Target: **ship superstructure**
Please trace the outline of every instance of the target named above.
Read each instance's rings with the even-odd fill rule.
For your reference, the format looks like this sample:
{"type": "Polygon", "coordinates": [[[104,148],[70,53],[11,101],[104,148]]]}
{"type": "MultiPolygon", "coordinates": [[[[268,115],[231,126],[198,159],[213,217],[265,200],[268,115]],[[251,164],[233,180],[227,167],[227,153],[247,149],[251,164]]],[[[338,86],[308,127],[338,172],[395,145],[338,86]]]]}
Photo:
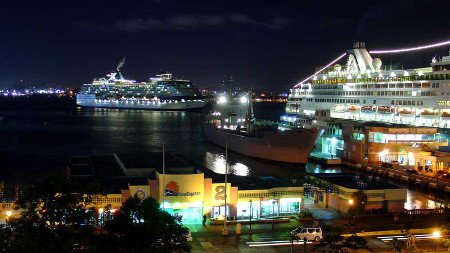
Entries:
{"type": "Polygon", "coordinates": [[[367,121],[374,121],[407,124],[418,126],[424,126],[446,128],[450,128],[450,56],[438,57],[433,58],[429,67],[406,69],[393,69],[383,64],[380,58],[372,58],[371,54],[366,50],[364,42],[354,43],[353,49],[347,52],[347,62],[333,65],[323,69],[312,76],[310,80],[299,84],[291,90],[286,108],[287,113],[294,113],[301,116],[309,116],[313,118],[319,116],[367,121]]]}
{"type": "Polygon", "coordinates": [[[226,95],[218,97],[217,105],[215,106],[210,118],[203,128],[206,138],[210,141],[222,147],[227,146],[229,150],[248,156],[261,159],[279,162],[301,164],[306,162],[317,138],[318,134],[318,129],[297,128],[283,131],[277,129],[277,126],[262,125],[255,123],[253,111],[252,93],[238,97],[233,97],[229,91],[226,95]]]}
{"type": "Polygon", "coordinates": [[[137,82],[133,80],[124,79],[120,71],[121,64],[118,65],[117,72],[109,73],[106,78],[102,78],[95,80],[90,84],[84,84],[77,96],[77,104],[81,106],[88,107],[122,108],[131,109],[168,110],[186,110],[202,108],[208,103],[208,98],[202,97],[190,80],[176,79],[169,73],[162,73],[146,82],[137,82]]]}

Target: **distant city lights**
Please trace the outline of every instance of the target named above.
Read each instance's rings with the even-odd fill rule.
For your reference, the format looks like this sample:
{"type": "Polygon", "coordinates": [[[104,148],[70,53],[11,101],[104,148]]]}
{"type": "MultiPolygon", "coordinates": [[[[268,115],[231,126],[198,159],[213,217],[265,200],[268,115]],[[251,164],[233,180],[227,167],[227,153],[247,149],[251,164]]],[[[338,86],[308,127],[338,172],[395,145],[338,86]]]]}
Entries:
{"type": "MultiPolygon", "coordinates": [[[[0,90],[0,96],[9,97],[14,97],[32,95],[38,94],[42,95],[49,94],[53,94],[57,95],[66,93],[64,89],[54,88],[49,88],[47,89],[27,89],[23,90],[7,89],[0,90]]],[[[72,90],[70,93],[73,94],[72,90]]]]}

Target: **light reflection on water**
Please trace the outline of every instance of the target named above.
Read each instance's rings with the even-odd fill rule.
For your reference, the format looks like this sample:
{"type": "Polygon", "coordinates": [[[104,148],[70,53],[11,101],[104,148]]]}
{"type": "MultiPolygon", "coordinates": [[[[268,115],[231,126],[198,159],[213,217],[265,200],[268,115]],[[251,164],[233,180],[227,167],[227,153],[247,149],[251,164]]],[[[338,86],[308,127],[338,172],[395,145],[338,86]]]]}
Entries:
{"type": "Polygon", "coordinates": [[[309,173],[341,173],[341,169],[339,168],[332,168],[334,167],[327,168],[323,168],[322,165],[313,163],[307,163],[306,166],[306,172],[309,173]]]}
{"type": "MultiPolygon", "coordinates": [[[[215,154],[210,152],[206,152],[205,157],[206,167],[209,168],[216,173],[221,174],[225,174],[226,166],[225,156],[222,154],[215,154]]],[[[238,162],[231,164],[228,161],[228,173],[240,176],[248,176],[250,175],[250,171],[248,166],[240,162],[238,162]]]]}
{"type": "Polygon", "coordinates": [[[438,202],[434,201],[424,194],[419,193],[419,192],[408,189],[407,190],[406,201],[404,205],[404,208],[408,210],[421,209],[433,209],[440,208],[442,204],[438,202]]]}

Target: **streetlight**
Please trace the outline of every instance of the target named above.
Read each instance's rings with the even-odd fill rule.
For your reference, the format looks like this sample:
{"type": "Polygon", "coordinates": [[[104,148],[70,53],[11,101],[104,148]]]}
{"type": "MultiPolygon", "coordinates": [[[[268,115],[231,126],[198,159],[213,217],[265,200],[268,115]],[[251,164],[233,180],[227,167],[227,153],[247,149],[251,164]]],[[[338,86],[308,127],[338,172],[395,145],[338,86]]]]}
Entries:
{"type": "Polygon", "coordinates": [[[104,210],[103,208],[99,208],[98,210],[99,216],[100,232],[100,234],[102,234],[103,224],[103,214],[104,210]]]}
{"type": "Polygon", "coordinates": [[[249,216],[250,214],[249,219],[249,230],[251,233],[252,229],[251,225],[252,213],[252,201],[250,198],[249,202],[250,206],[249,210],[250,208],[250,212],[249,216]]]}
{"type": "Polygon", "coordinates": [[[349,199],[348,202],[349,206],[348,217],[348,225],[350,225],[350,216],[351,218],[350,214],[353,203],[354,202],[353,199],[349,199]]]}
{"type": "Polygon", "coordinates": [[[9,210],[5,212],[6,216],[7,221],[12,215],[12,211],[9,210]]]}
{"type": "Polygon", "coordinates": [[[272,214],[273,212],[272,223],[272,229],[274,229],[275,221],[275,215],[274,211],[275,205],[277,202],[277,201],[275,198],[272,202],[272,212],[273,210],[272,214]]]}
{"type": "Polygon", "coordinates": [[[436,230],[437,231],[434,231],[432,235],[433,235],[433,237],[435,240],[434,239],[434,244],[435,248],[434,251],[436,251],[437,246],[436,241],[437,239],[441,237],[441,235],[440,231],[436,230]]]}

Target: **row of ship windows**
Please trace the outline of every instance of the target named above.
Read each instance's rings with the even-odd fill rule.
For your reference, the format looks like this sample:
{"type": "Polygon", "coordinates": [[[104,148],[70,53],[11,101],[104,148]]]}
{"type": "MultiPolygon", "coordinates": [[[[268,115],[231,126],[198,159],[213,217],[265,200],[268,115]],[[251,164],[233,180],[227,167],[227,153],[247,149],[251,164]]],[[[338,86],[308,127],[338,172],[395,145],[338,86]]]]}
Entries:
{"type": "MultiPolygon", "coordinates": [[[[410,105],[414,106],[416,105],[416,101],[408,100],[391,100],[391,105],[410,105]]],[[[423,106],[423,101],[417,101],[417,106],[423,106]]]]}
{"type": "MultiPolygon", "coordinates": [[[[386,83],[382,84],[355,84],[349,85],[349,88],[360,89],[371,89],[376,88],[374,89],[383,88],[439,88],[441,84],[437,83],[405,83],[389,84],[386,83]]],[[[324,84],[322,85],[317,85],[313,86],[313,89],[342,89],[344,85],[330,84],[324,84]]]]}
{"type": "MultiPolygon", "coordinates": [[[[444,96],[445,95],[449,96],[450,92],[425,91],[315,91],[311,92],[301,92],[297,95],[315,95],[348,96],[436,96],[440,95],[444,96]]],[[[292,101],[301,101],[303,98],[291,98],[292,101]]]]}
{"type": "MultiPolygon", "coordinates": [[[[361,100],[357,99],[326,99],[314,98],[316,99],[311,98],[307,98],[306,101],[309,102],[318,102],[337,103],[348,103],[359,104],[361,100]]],[[[410,105],[415,106],[417,103],[417,106],[423,106],[423,101],[403,100],[391,100],[391,105],[410,105]]],[[[372,104],[376,105],[377,101],[378,100],[372,100],[372,104]]],[[[366,100],[362,100],[362,104],[366,104],[366,100]]]]}
{"type": "Polygon", "coordinates": [[[450,79],[450,74],[426,74],[428,75],[414,76],[391,77],[376,77],[358,78],[354,78],[350,79],[342,78],[320,79],[311,81],[314,84],[319,84],[340,83],[346,83],[350,82],[354,83],[357,82],[384,82],[388,81],[393,82],[418,81],[425,80],[425,81],[432,80],[441,80],[450,79]]]}

